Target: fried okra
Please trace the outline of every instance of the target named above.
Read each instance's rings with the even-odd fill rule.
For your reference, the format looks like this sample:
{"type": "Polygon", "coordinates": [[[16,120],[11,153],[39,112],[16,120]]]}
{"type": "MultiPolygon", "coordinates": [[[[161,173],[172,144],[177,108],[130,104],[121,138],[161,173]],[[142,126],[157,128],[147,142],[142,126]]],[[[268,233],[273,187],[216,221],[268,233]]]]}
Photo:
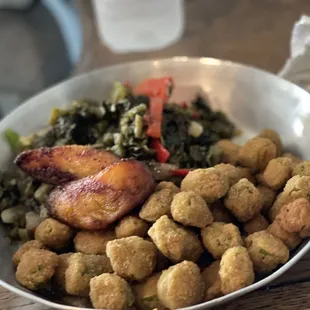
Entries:
{"type": "Polygon", "coordinates": [[[110,261],[106,255],[93,255],[78,253],[74,253],[69,257],[68,262],[68,266],[65,272],[65,288],[68,294],[78,296],[88,296],[90,287],[90,279],[103,273],[113,272],[110,261]]]}
{"type": "Polygon", "coordinates": [[[262,185],[266,186],[266,183],[264,177],[264,171],[260,171],[262,172],[257,173],[255,176],[257,183],[262,185]]]}
{"type": "Polygon", "coordinates": [[[139,284],[134,285],[133,289],[135,294],[135,298],[136,300],[135,304],[138,310],[154,310],[152,309],[164,310],[165,308],[161,303],[157,295],[157,284],[159,279],[161,275],[161,273],[156,273],[142,282],[138,283],[139,284]]]}
{"type": "Polygon", "coordinates": [[[276,190],[282,189],[290,178],[292,174],[292,169],[293,165],[291,159],[283,157],[277,157],[279,158],[272,159],[268,164],[264,172],[263,176],[264,182],[268,187],[273,189],[276,190]]]}
{"type": "Polygon", "coordinates": [[[193,191],[205,199],[207,203],[211,203],[217,200],[226,195],[229,188],[229,181],[226,175],[222,174],[221,172],[214,168],[209,168],[207,169],[197,169],[189,172],[183,180],[181,184],[181,190],[186,191],[193,191]]]}
{"type": "Polygon", "coordinates": [[[243,227],[244,231],[248,234],[252,234],[259,231],[266,230],[269,225],[268,221],[267,221],[263,215],[259,214],[258,213],[255,217],[248,221],[243,224],[243,227]]]}
{"type": "Polygon", "coordinates": [[[179,188],[172,182],[163,181],[161,182],[156,186],[155,191],[159,191],[163,189],[168,189],[175,193],[176,193],[180,192],[180,188],[179,188]]]}
{"type": "MultiPolygon", "coordinates": [[[[157,272],[164,270],[171,266],[172,262],[157,249],[157,261],[155,269],[156,273],[157,272]]],[[[151,238],[148,239],[152,240],[151,238]]]]}
{"type": "Polygon", "coordinates": [[[64,291],[65,293],[65,282],[66,284],[65,274],[68,267],[68,263],[69,259],[73,253],[66,253],[58,256],[59,262],[59,263],[55,271],[53,278],[53,282],[56,289],[60,291],[64,291]]]}
{"type": "Polygon", "coordinates": [[[106,246],[107,242],[115,239],[116,237],[114,232],[110,230],[104,231],[89,231],[83,230],[79,232],[75,235],[74,242],[74,246],[76,251],[79,252],[86,254],[91,254],[98,255],[105,254],[106,252],[106,246]]]}
{"type": "Polygon", "coordinates": [[[299,234],[300,237],[304,239],[304,238],[308,238],[310,235],[310,229],[309,228],[307,229],[303,229],[299,234]]]}
{"type": "Polygon", "coordinates": [[[276,217],[279,213],[282,207],[293,200],[289,195],[289,194],[285,192],[281,192],[281,193],[277,195],[276,199],[269,211],[268,214],[269,219],[271,222],[275,220],[276,217]]]}
{"type": "Polygon", "coordinates": [[[309,161],[304,161],[296,165],[293,170],[293,175],[308,176],[310,176],[310,161],[308,160],[309,161]]]}
{"type": "Polygon", "coordinates": [[[205,288],[204,301],[208,301],[218,297],[222,296],[221,287],[221,282],[219,274],[220,262],[219,260],[214,262],[209,266],[207,267],[202,271],[202,276],[205,283],[205,288]]]}
{"type": "Polygon", "coordinates": [[[124,279],[115,274],[104,273],[100,275],[95,277],[90,280],[90,297],[93,307],[97,309],[105,309],[126,310],[134,304],[135,298],[130,286],[124,279]]]}
{"type": "Polygon", "coordinates": [[[259,191],[260,192],[263,203],[262,213],[267,215],[274,202],[276,198],[276,193],[274,190],[270,189],[269,188],[262,185],[258,185],[257,188],[259,191]]]}
{"type": "Polygon", "coordinates": [[[249,254],[245,248],[241,246],[237,246],[229,249],[225,252],[221,259],[219,273],[221,285],[221,290],[224,295],[228,294],[243,288],[250,285],[254,282],[255,276],[252,262],[250,258],[249,254]]]}
{"type": "Polygon", "coordinates": [[[238,161],[241,166],[248,167],[253,171],[257,171],[264,170],[269,162],[271,160],[277,157],[277,149],[274,143],[269,139],[257,137],[247,141],[244,146],[240,148],[239,154],[238,161]]]}
{"type": "Polygon", "coordinates": [[[287,204],[299,198],[304,198],[309,199],[310,195],[310,176],[301,176],[297,175],[289,179],[284,188],[283,192],[278,195],[277,198],[269,212],[269,217],[271,221],[273,221],[279,213],[282,207],[287,204]]]}
{"type": "Polygon", "coordinates": [[[283,152],[283,147],[282,142],[280,136],[275,130],[269,129],[264,129],[257,137],[266,138],[270,140],[275,144],[277,151],[277,156],[281,156],[281,155],[283,152]]]}
{"type": "Polygon", "coordinates": [[[291,250],[295,249],[301,242],[302,240],[298,233],[292,233],[288,232],[282,228],[279,224],[277,220],[275,220],[268,226],[267,231],[275,237],[279,239],[291,250]]]}
{"type": "Polygon", "coordinates": [[[300,198],[282,207],[279,213],[276,218],[276,220],[283,229],[291,233],[295,232],[299,233],[304,237],[310,236],[310,202],[304,198],[300,198]]]}
{"type": "Polygon", "coordinates": [[[241,178],[240,177],[240,173],[238,169],[234,166],[230,164],[226,164],[222,163],[214,166],[214,168],[221,172],[223,174],[227,177],[229,181],[229,185],[231,186],[238,182],[241,178]]]}
{"type": "Polygon", "coordinates": [[[245,244],[246,246],[254,266],[254,270],[259,273],[267,273],[273,271],[279,264],[283,264],[287,262],[289,258],[289,251],[285,244],[279,239],[275,237],[267,231],[262,231],[249,235],[245,240],[245,244]]]}
{"type": "Polygon", "coordinates": [[[133,236],[114,240],[108,242],[107,247],[107,255],[110,259],[112,267],[115,273],[124,278],[130,280],[136,280],[140,281],[152,274],[155,268],[156,264],[157,253],[156,248],[152,242],[148,241],[136,236],[133,236]]]}
{"type": "Polygon", "coordinates": [[[237,166],[236,168],[239,176],[239,180],[244,179],[242,178],[248,179],[251,183],[255,185],[256,184],[256,180],[254,175],[249,168],[237,166]]]}
{"type": "Polygon", "coordinates": [[[219,200],[210,205],[210,207],[213,217],[214,221],[217,222],[231,223],[235,221],[225,206],[222,200],[219,200]]]}
{"type": "Polygon", "coordinates": [[[54,274],[59,262],[58,257],[56,254],[47,250],[34,248],[29,250],[21,256],[21,260],[17,267],[16,274],[16,280],[23,286],[31,290],[36,290],[41,288],[45,286],[50,280],[54,274]]]}
{"type": "Polygon", "coordinates": [[[229,140],[224,139],[219,141],[218,141],[216,145],[219,147],[222,152],[222,162],[234,165],[236,165],[236,164],[238,160],[238,155],[240,147],[229,140]]]}
{"type": "Polygon", "coordinates": [[[165,188],[152,194],[142,207],[142,208],[139,213],[140,218],[150,222],[154,222],[162,216],[165,215],[170,215],[170,206],[175,193],[175,192],[170,189],[165,188]]]}
{"type": "Polygon", "coordinates": [[[73,237],[73,230],[68,226],[56,220],[51,218],[47,218],[39,224],[35,231],[35,239],[40,241],[48,247],[57,250],[62,249],[68,246],[70,242],[73,237]]]}
{"type": "Polygon", "coordinates": [[[229,224],[218,222],[213,222],[212,224],[206,227],[201,230],[201,234],[204,246],[213,256],[216,259],[220,258],[224,253],[227,249],[239,245],[243,245],[243,241],[238,227],[230,223],[229,224]]]}
{"type": "Polygon", "coordinates": [[[204,199],[193,191],[189,191],[187,192],[181,192],[176,194],[172,202],[171,207],[171,213],[174,220],[186,226],[192,226],[202,228],[212,223],[213,222],[213,218],[212,214],[207,205],[204,199]]]}
{"type": "Polygon", "coordinates": [[[28,250],[33,249],[46,249],[45,245],[40,241],[36,240],[30,240],[32,241],[28,241],[21,246],[15,253],[12,258],[12,260],[15,265],[18,265],[20,262],[22,257],[28,250]]]}
{"type": "Polygon", "coordinates": [[[302,162],[302,159],[295,155],[291,153],[287,152],[285,153],[283,153],[282,157],[290,158],[294,164],[298,164],[302,162]]]}
{"type": "Polygon", "coordinates": [[[192,232],[177,224],[166,216],[163,216],[155,222],[149,230],[148,233],[152,239],[158,249],[164,255],[172,261],[176,263],[184,260],[197,261],[203,252],[203,248],[197,236],[192,232]]]}
{"type": "Polygon", "coordinates": [[[242,179],[230,188],[226,197],[224,201],[226,208],[230,210],[235,217],[241,222],[245,222],[251,219],[260,212],[263,206],[263,203],[260,192],[258,190],[253,184],[246,179],[242,179]]]}
{"type": "Polygon", "coordinates": [[[292,199],[293,200],[300,198],[309,198],[310,196],[310,176],[304,176],[296,175],[289,179],[284,189],[284,192],[288,194],[292,199]]]}
{"type": "Polygon", "coordinates": [[[177,264],[162,272],[157,284],[158,297],[162,304],[169,309],[175,309],[187,307],[193,305],[200,303],[203,299],[204,289],[204,282],[200,273],[199,267],[195,263],[188,261],[184,261],[178,264],[177,264]]]}
{"type": "Polygon", "coordinates": [[[121,220],[115,228],[116,237],[119,238],[123,238],[127,237],[134,236],[144,237],[147,233],[149,227],[147,223],[143,220],[136,216],[126,216],[121,220]]]}

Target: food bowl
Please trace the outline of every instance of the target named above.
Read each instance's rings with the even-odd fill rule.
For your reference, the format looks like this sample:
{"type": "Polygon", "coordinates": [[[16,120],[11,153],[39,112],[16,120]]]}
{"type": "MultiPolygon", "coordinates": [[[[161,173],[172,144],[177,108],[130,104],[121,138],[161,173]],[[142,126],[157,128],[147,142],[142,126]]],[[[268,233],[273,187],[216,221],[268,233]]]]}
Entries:
{"type": "MultiPolygon", "coordinates": [[[[73,78],[47,90],[29,100],[1,121],[0,126],[0,132],[4,132],[8,127],[24,135],[31,133],[46,126],[52,107],[67,107],[73,99],[85,98],[100,100],[108,97],[113,81],[129,81],[134,84],[148,77],[159,77],[165,75],[173,76],[176,86],[173,96],[177,100],[187,100],[198,91],[203,92],[209,99],[211,107],[226,112],[239,128],[242,129],[242,135],[238,137],[239,142],[253,136],[264,128],[272,128],[279,132],[288,151],[293,151],[305,159],[310,157],[309,139],[310,131],[310,95],[306,91],[291,83],[266,72],[246,66],[226,61],[208,58],[198,58],[177,57],[170,59],[162,60],[146,61],[124,64],[98,70],[73,78]]],[[[0,226],[0,263],[2,267],[0,271],[0,285],[21,296],[57,309],[82,309],[62,304],[22,288],[16,281],[11,259],[14,249],[6,237],[4,228],[0,226]]],[[[219,305],[266,285],[281,275],[296,263],[310,248],[309,240],[304,240],[302,244],[292,253],[289,261],[270,275],[243,289],[208,302],[187,308],[195,310],[208,308],[219,305]]],[[[1,149],[0,168],[6,170],[12,163],[13,154],[3,138],[0,142],[1,149]]]]}

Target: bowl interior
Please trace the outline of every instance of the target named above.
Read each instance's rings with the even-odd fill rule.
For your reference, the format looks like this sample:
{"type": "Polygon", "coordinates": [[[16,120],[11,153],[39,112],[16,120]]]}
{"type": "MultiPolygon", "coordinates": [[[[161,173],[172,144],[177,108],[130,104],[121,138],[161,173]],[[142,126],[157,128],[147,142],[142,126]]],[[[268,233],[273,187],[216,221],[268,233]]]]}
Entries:
{"type": "MultiPolygon", "coordinates": [[[[304,158],[310,158],[310,149],[308,145],[310,130],[310,95],[302,89],[271,74],[252,68],[228,62],[207,58],[189,59],[185,56],[166,60],[146,61],[126,64],[98,70],[75,78],[53,87],[31,99],[0,122],[0,134],[6,129],[11,128],[22,134],[28,134],[46,126],[52,107],[66,107],[75,99],[87,98],[97,100],[101,100],[108,97],[113,82],[117,80],[134,84],[147,77],[157,77],[165,75],[173,76],[176,87],[173,95],[174,99],[183,101],[192,97],[197,91],[201,92],[209,98],[210,105],[215,109],[219,109],[227,113],[239,128],[243,130],[243,135],[237,139],[241,142],[245,139],[250,137],[264,128],[272,128],[278,131],[283,139],[286,149],[298,154],[304,158]]],[[[14,250],[5,237],[4,227],[0,227],[0,264],[4,267],[0,269],[0,284],[19,294],[58,309],[74,309],[71,307],[54,303],[20,287],[16,282],[11,262],[11,255],[14,250]]],[[[292,256],[289,262],[268,277],[242,290],[201,305],[190,307],[190,309],[204,309],[227,301],[267,284],[287,270],[304,255],[310,246],[309,242],[305,240],[292,256]]],[[[0,144],[1,151],[0,164],[0,169],[7,169],[12,163],[12,154],[6,142],[1,137],[0,144]]]]}

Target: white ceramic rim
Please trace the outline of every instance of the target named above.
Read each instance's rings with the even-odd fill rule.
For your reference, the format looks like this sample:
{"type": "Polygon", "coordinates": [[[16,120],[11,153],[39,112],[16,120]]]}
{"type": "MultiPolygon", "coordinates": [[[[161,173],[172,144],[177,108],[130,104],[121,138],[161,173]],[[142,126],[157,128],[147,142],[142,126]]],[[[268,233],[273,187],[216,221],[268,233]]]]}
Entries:
{"type": "MultiPolygon", "coordinates": [[[[270,283],[288,270],[300,260],[310,249],[310,241],[308,241],[299,252],[292,257],[289,261],[273,273],[265,278],[247,287],[232,293],[207,302],[192,306],[182,309],[191,310],[200,310],[222,304],[258,289],[270,283]]],[[[273,77],[283,80],[282,78],[263,70],[253,67],[229,61],[206,57],[194,58],[183,56],[180,56],[171,58],[148,60],[133,62],[129,64],[142,65],[149,64],[153,62],[157,63],[172,62],[182,63],[187,62],[198,62],[204,64],[220,65],[224,64],[227,66],[245,68],[253,71],[260,72],[273,77]]],[[[33,98],[45,97],[45,94],[52,89],[69,81],[73,82],[73,81],[84,78],[91,73],[97,73],[102,72],[107,74],[112,71],[129,63],[123,63],[116,65],[97,69],[72,78],[50,87],[44,91],[29,99],[23,104],[13,111],[3,119],[1,120],[1,124],[11,121],[14,113],[27,114],[27,107],[32,105],[33,98]]],[[[52,302],[15,287],[7,283],[0,279],[0,285],[6,289],[20,296],[30,300],[53,308],[67,310],[88,310],[93,308],[84,308],[65,305],[54,302],[52,302]]],[[[299,86],[295,85],[301,91],[306,91],[301,89],[299,86]]],[[[286,81],[290,85],[293,83],[286,81]]]]}

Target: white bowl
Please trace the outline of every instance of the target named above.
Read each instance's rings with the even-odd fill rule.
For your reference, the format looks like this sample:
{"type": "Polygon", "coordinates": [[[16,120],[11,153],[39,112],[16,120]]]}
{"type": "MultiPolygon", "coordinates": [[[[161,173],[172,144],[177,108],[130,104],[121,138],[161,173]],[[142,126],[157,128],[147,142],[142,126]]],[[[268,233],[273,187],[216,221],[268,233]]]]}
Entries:
{"type": "MultiPolygon", "coordinates": [[[[73,99],[86,98],[101,100],[108,97],[113,81],[129,81],[134,84],[148,77],[157,77],[165,75],[172,75],[175,81],[176,87],[175,96],[183,99],[192,95],[198,88],[208,96],[213,107],[222,110],[228,114],[238,127],[244,130],[243,138],[248,138],[266,127],[273,128],[279,132],[287,149],[293,151],[305,158],[310,159],[309,137],[310,133],[310,95],[304,90],[295,85],[269,73],[260,70],[234,63],[207,58],[192,59],[185,57],[176,57],[172,59],[163,60],[145,61],[119,65],[94,71],[90,73],[71,79],[51,88],[29,100],[0,122],[0,133],[6,129],[11,128],[22,134],[28,134],[46,126],[52,107],[67,107],[73,99]]],[[[0,227],[1,232],[0,237],[0,284],[12,292],[35,301],[57,309],[82,309],[56,303],[23,288],[16,282],[11,261],[11,257],[13,250],[5,236],[4,228],[0,227]]],[[[187,308],[195,310],[208,308],[231,300],[266,285],[278,277],[291,267],[310,249],[310,242],[306,239],[292,254],[289,261],[269,276],[241,290],[205,303],[187,308]]],[[[0,169],[7,169],[12,162],[12,153],[4,140],[0,140],[1,155],[0,160],[0,169]]]]}

